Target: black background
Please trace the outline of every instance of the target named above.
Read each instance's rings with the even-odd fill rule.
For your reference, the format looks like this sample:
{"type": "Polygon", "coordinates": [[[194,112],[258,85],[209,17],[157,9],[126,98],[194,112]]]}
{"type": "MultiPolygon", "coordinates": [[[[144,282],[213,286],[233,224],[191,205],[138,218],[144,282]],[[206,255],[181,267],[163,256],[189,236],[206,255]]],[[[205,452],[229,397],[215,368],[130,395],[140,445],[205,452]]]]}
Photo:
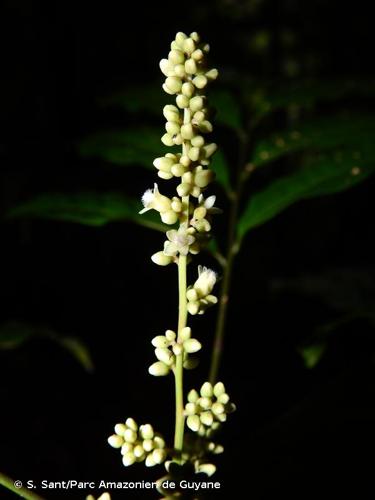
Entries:
{"type": "MultiPolygon", "coordinates": [[[[160,248],[162,235],[125,223],[110,224],[99,229],[52,221],[3,219],[1,226],[1,318],[46,325],[62,333],[76,335],[89,345],[97,369],[88,375],[66,352],[50,343],[37,339],[17,350],[0,352],[1,407],[0,418],[0,470],[23,480],[117,480],[156,479],[163,473],[136,466],[124,470],[119,453],[107,446],[106,439],[115,423],[129,416],[151,423],[171,439],[173,416],[172,380],[150,378],[146,368],[154,359],[150,339],[176,323],[176,269],[155,267],[148,257],[160,248]]],[[[298,204],[251,234],[237,262],[229,311],[225,357],[221,376],[239,409],[227,424],[221,440],[227,450],[218,462],[222,491],[211,498],[228,498],[237,489],[242,497],[257,499],[292,498],[340,498],[344,492],[352,492],[354,498],[373,498],[373,452],[375,443],[374,332],[366,321],[350,322],[333,340],[323,361],[312,371],[305,368],[296,347],[318,325],[336,318],[336,312],[319,300],[291,292],[274,292],[276,280],[315,274],[334,268],[357,269],[372,277],[374,246],[373,242],[374,180],[370,179],[349,192],[298,204]]],[[[157,61],[165,56],[175,31],[200,31],[211,44],[213,65],[236,68],[238,73],[278,78],[283,73],[284,55],[275,41],[266,55],[257,55],[248,50],[252,33],[264,28],[276,35],[285,25],[296,33],[298,42],[293,50],[301,76],[369,78],[373,76],[373,21],[363,2],[273,1],[253,2],[137,2],[42,2],[23,0],[6,0],[0,22],[2,91],[1,96],[1,212],[39,192],[119,189],[138,197],[153,181],[152,174],[80,159],[74,144],[84,134],[110,124],[126,125],[126,117],[118,113],[104,114],[96,108],[96,97],[130,83],[161,82],[157,61]]],[[[203,319],[193,319],[193,326],[207,349],[212,339],[215,311],[211,309],[203,319]]],[[[189,376],[188,386],[199,385],[208,372],[208,348],[202,355],[201,368],[189,376]]],[[[84,498],[86,492],[49,491],[43,493],[47,499],[84,498]]],[[[145,492],[116,492],[112,498],[155,498],[145,492]]],[[[217,221],[217,232],[222,232],[226,216],[217,221]]],[[[0,489],[0,498],[8,499],[8,493],[0,489]]],[[[372,102],[361,104],[370,109],[372,102]]]]}

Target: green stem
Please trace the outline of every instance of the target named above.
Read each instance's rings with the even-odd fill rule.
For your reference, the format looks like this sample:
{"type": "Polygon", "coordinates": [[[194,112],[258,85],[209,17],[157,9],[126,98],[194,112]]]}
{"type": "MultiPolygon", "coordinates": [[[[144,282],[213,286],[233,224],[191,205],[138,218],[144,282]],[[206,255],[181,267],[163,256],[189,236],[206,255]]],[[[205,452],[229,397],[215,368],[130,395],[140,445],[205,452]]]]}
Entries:
{"type": "Polygon", "coordinates": [[[0,473],[0,484],[17,495],[27,500],[44,500],[40,496],[32,492],[26,488],[25,487],[17,488],[14,484],[18,482],[16,481],[15,481],[9,477],[2,473],[0,473]]]}
{"type": "Polygon", "coordinates": [[[209,380],[213,385],[217,380],[223,353],[226,321],[231,279],[235,257],[239,250],[240,244],[236,236],[236,229],[242,193],[245,183],[251,173],[251,169],[246,166],[245,161],[247,150],[247,138],[245,134],[239,134],[240,146],[239,164],[237,178],[236,188],[231,197],[232,202],[229,217],[227,254],[225,258],[225,264],[223,270],[223,279],[220,293],[219,308],[211,359],[211,363],[209,375],[209,380]]]}

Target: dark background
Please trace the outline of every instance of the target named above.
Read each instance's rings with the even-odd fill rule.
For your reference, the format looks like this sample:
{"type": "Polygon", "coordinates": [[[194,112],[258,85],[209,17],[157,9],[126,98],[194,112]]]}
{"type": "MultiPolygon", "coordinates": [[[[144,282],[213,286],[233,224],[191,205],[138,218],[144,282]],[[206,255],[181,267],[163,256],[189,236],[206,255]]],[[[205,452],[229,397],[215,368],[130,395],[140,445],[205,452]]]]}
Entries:
{"type": "MultiPolygon", "coordinates": [[[[101,3],[6,0],[1,17],[1,156],[1,213],[33,195],[41,192],[119,189],[138,197],[153,180],[152,173],[103,165],[99,160],[81,160],[74,145],[84,134],[105,126],[126,124],[126,114],[98,111],[96,97],[133,83],[161,82],[157,61],[166,55],[174,32],[199,30],[212,46],[212,64],[228,73],[285,79],[299,76],[368,78],[373,76],[373,21],[363,2],[228,0],[200,2],[119,2],[111,0],[101,3]],[[266,51],[254,50],[253,36],[262,31],[269,33],[270,42],[266,51]],[[285,49],[280,41],[286,28],[296,38],[292,48],[285,49]]],[[[226,426],[221,440],[227,450],[218,462],[222,491],[211,498],[229,498],[236,489],[243,498],[339,498],[346,491],[361,499],[373,498],[373,452],[375,443],[374,330],[367,320],[350,321],[331,337],[324,359],[312,370],[306,369],[297,348],[317,327],[340,316],[326,301],[280,286],[288,280],[337,270],[352,271],[372,284],[374,245],[372,237],[375,186],[372,178],[348,192],[298,204],[250,235],[236,264],[222,377],[238,408],[226,426]]],[[[160,248],[161,235],[127,223],[110,224],[99,229],[61,222],[38,220],[3,220],[0,269],[1,321],[17,320],[50,327],[63,334],[73,334],[87,343],[95,362],[94,374],[87,374],[63,349],[37,338],[16,350],[0,352],[1,409],[0,416],[0,470],[20,479],[140,480],[157,478],[163,473],[137,466],[124,470],[119,453],[105,444],[114,424],[128,416],[151,423],[171,439],[173,417],[172,380],[150,378],[146,368],[154,359],[150,339],[176,322],[176,270],[156,268],[148,257],[160,248]]],[[[206,348],[212,339],[215,311],[211,309],[204,318],[192,322],[206,348]]],[[[207,348],[199,368],[188,380],[188,386],[199,385],[206,376],[208,360],[207,348]]],[[[45,498],[84,498],[85,493],[49,491],[45,498]]],[[[112,498],[155,498],[146,494],[116,492],[112,498]]],[[[365,300],[373,304],[373,285],[366,288],[365,300]]],[[[218,234],[224,229],[225,217],[217,222],[218,234]]],[[[0,499],[9,496],[0,489],[0,499]]]]}

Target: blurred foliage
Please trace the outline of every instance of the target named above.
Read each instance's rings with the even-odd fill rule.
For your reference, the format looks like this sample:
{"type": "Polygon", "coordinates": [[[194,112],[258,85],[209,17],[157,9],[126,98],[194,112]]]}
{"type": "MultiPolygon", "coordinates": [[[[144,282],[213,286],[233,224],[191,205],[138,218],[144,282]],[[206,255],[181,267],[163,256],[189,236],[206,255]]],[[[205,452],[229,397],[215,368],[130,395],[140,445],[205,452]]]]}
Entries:
{"type": "Polygon", "coordinates": [[[28,342],[38,338],[53,342],[65,349],[87,372],[93,372],[94,366],[90,353],[84,343],[77,338],[68,336],[63,336],[52,330],[42,326],[38,327],[27,323],[15,321],[10,321],[0,325],[0,350],[14,349],[22,346],[28,342]]]}

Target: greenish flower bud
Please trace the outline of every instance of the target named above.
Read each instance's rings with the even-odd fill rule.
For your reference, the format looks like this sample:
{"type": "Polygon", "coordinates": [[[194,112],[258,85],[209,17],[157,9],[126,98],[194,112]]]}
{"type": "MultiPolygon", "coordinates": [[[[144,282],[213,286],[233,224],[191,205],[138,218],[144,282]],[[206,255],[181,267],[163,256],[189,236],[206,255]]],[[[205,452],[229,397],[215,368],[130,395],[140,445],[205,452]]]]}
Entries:
{"type": "Polygon", "coordinates": [[[167,180],[171,179],[173,176],[173,174],[171,173],[166,172],[158,171],[157,175],[161,178],[167,180]]]}
{"type": "Polygon", "coordinates": [[[174,95],[176,93],[174,92],[164,83],[162,86],[163,90],[168,94],[170,95],[174,95]]]}
{"type": "Polygon", "coordinates": [[[133,429],[127,428],[124,434],[124,438],[126,442],[131,443],[135,443],[135,442],[137,439],[137,433],[133,429]]]}
{"type": "Polygon", "coordinates": [[[199,130],[203,133],[209,133],[213,131],[213,127],[210,121],[206,120],[203,120],[199,125],[199,130]]]}
{"type": "Polygon", "coordinates": [[[184,41],[188,38],[186,34],[182,32],[178,32],[176,35],[175,40],[179,47],[183,48],[184,45],[184,41]]]}
{"type": "Polygon", "coordinates": [[[163,335],[159,335],[155,337],[154,337],[151,342],[154,347],[160,348],[164,348],[168,347],[169,343],[168,339],[164,336],[163,335]]]}
{"type": "Polygon", "coordinates": [[[181,329],[179,336],[181,340],[181,341],[185,341],[189,339],[190,339],[191,335],[191,328],[189,327],[185,327],[181,329]]]}
{"type": "Polygon", "coordinates": [[[199,43],[200,39],[200,37],[198,33],[197,32],[194,32],[190,33],[190,38],[192,39],[197,43],[199,43]]]}
{"type": "Polygon", "coordinates": [[[192,53],[191,58],[194,59],[196,61],[200,61],[204,58],[204,54],[202,50],[201,49],[197,49],[192,53]]]}
{"type": "Polygon", "coordinates": [[[174,74],[174,65],[167,59],[162,59],[159,64],[161,70],[163,74],[167,77],[173,76],[174,74]]]}
{"type": "Polygon", "coordinates": [[[177,123],[173,121],[167,121],[165,127],[168,134],[173,136],[180,133],[180,125],[177,123]]]}
{"type": "Polygon", "coordinates": [[[190,193],[191,185],[186,183],[181,183],[181,184],[177,186],[177,192],[180,197],[182,197],[186,196],[190,193]]]}
{"type": "Polygon", "coordinates": [[[202,345],[201,344],[198,340],[192,338],[187,340],[183,343],[184,350],[188,353],[193,353],[197,352],[201,349],[202,345]]]}
{"type": "Polygon", "coordinates": [[[181,135],[183,139],[187,140],[191,140],[194,136],[195,135],[194,130],[191,124],[189,123],[190,124],[185,124],[181,126],[181,135]]]}
{"type": "Polygon", "coordinates": [[[156,464],[160,464],[164,462],[166,457],[166,453],[164,449],[155,449],[152,453],[152,457],[154,461],[156,464]]]}
{"type": "Polygon", "coordinates": [[[133,450],[133,453],[136,458],[139,459],[143,458],[145,454],[145,451],[142,445],[138,444],[140,445],[135,446],[133,450]]]}
{"type": "Polygon", "coordinates": [[[181,136],[181,134],[176,134],[178,135],[173,136],[173,143],[176,145],[180,145],[182,144],[183,140],[181,136]]]}
{"type": "Polygon", "coordinates": [[[195,183],[199,188],[203,188],[213,181],[215,176],[213,171],[211,170],[199,170],[201,171],[197,171],[194,179],[195,183]]]}
{"type": "Polygon", "coordinates": [[[200,407],[206,410],[210,408],[211,408],[212,404],[212,399],[209,397],[203,397],[199,398],[199,403],[200,407]]]}
{"type": "Polygon", "coordinates": [[[198,402],[199,396],[198,392],[194,389],[190,390],[192,391],[189,391],[187,398],[189,402],[194,403],[198,402]]]}
{"type": "Polygon", "coordinates": [[[165,105],[163,109],[163,114],[166,119],[170,122],[179,122],[180,120],[180,115],[179,111],[177,107],[173,105],[165,105]]]}
{"type": "Polygon", "coordinates": [[[230,399],[228,394],[224,393],[219,396],[218,397],[218,401],[223,404],[225,405],[229,402],[229,398],[230,399]]]}
{"type": "Polygon", "coordinates": [[[212,81],[217,79],[218,75],[218,70],[214,68],[205,73],[205,77],[206,76],[208,80],[212,81]]]}
{"type": "Polygon", "coordinates": [[[173,363],[173,355],[169,349],[167,348],[157,347],[155,350],[155,355],[158,360],[164,363],[169,366],[173,363]]]}
{"type": "Polygon", "coordinates": [[[205,87],[206,87],[208,81],[205,75],[198,75],[193,79],[193,83],[198,89],[202,89],[205,87]]]}
{"type": "Polygon", "coordinates": [[[151,260],[156,264],[161,266],[165,266],[168,265],[173,262],[173,257],[165,255],[162,251],[159,251],[151,256],[151,260]]]}
{"type": "Polygon", "coordinates": [[[122,423],[118,423],[120,424],[116,424],[114,428],[115,433],[120,436],[123,436],[125,431],[126,431],[126,425],[122,423]]]}
{"type": "Polygon", "coordinates": [[[183,353],[183,349],[182,345],[177,343],[178,344],[176,344],[172,347],[173,353],[177,356],[181,355],[183,353]]]}
{"type": "Polygon", "coordinates": [[[209,427],[212,425],[213,421],[213,416],[211,412],[212,411],[205,411],[200,414],[200,421],[205,425],[208,427],[209,427]]]}
{"type": "Polygon", "coordinates": [[[198,314],[199,310],[199,303],[197,302],[190,302],[187,304],[187,308],[188,312],[192,315],[194,315],[198,314]]]}
{"type": "Polygon", "coordinates": [[[133,453],[131,452],[126,453],[128,454],[123,455],[123,457],[122,461],[124,466],[129,466],[133,464],[136,460],[136,459],[133,453]]]}
{"type": "Polygon", "coordinates": [[[168,374],[170,369],[167,365],[160,361],[154,363],[149,367],[148,371],[151,375],[156,376],[164,376],[168,374]]]}
{"type": "Polygon", "coordinates": [[[167,133],[162,136],[161,141],[164,145],[169,146],[173,146],[174,144],[172,136],[169,134],[167,133]]]}
{"type": "Polygon", "coordinates": [[[194,59],[189,59],[185,61],[185,69],[186,73],[192,75],[196,73],[197,71],[197,67],[196,63],[194,59]]]}
{"type": "Polygon", "coordinates": [[[112,435],[108,438],[108,442],[110,446],[117,449],[117,448],[121,448],[121,447],[124,443],[124,439],[122,436],[115,434],[113,435],[112,435]]]}
{"type": "Polygon", "coordinates": [[[178,50],[171,50],[169,53],[168,58],[171,63],[175,65],[176,65],[184,63],[185,59],[184,53],[182,51],[178,50]]]}
{"type": "Polygon", "coordinates": [[[194,95],[195,89],[194,85],[193,84],[189,82],[184,82],[181,89],[182,94],[188,98],[190,98],[194,95]]]}
{"type": "Polygon", "coordinates": [[[193,147],[189,149],[188,154],[189,158],[193,161],[197,161],[199,158],[200,152],[200,148],[196,147],[193,147]]]}
{"type": "Polygon", "coordinates": [[[196,413],[197,409],[197,405],[195,403],[189,402],[185,405],[185,414],[188,415],[194,415],[196,413]]]}
{"type": "Polygon", "coordinates": [[[201,424],[200,419],[198,415],[189,415],[187,419],[187,425],[193,432],[197,432],[200,427],[201,424]]]}
{"type": "Polygon", "coordinates": [[[121,454],[124,455],[127,453],[132,451],[134,447],[133,444],[125,442],[121,448],[121,454]]]}
{"type": "Polygon", "coordinates": [[[154,449],[155,448],[165,448],[165,443],[164,439],[160,436],[156,435],[153,440],[154,449]]]}
{"type": "Polygon", "coordinates": [[[141,426],[139,430],[141,437],[146,440],[149,439],[153,439],[154,437],[154,432],[153,427],[149,424],[145,424],[141,426]]]}
{"type": "Polygon", "coordinates": [[[176,76],[182,79],[183,78],[186,76],[184,64],[179,64],[174,67],[174,71],[176,76]]]}
{"type": "Polygon", "coordinates": [[[216,467],[214,464],[210,464],[208,463],[206,464],[202,464],[198,466],[198,472],[200,472],[204,473],[208,476],[210,477],[211,476],[216,472],[216,467]]]}
{"type": "Polygon", "coordinates": [[[165,335],[165,336],[168,340],[169,341],[171,342],[175,340],[176,338],[176,333],[174,331],[170,330],[166,330],[165,335]]]}
{"type": "Polygon", "coordinates": [[[204,153],[204,157],[207,158],[211,157],[216,151],[217,149],[217,144],[215,143],[210,143],[202,148],[204,153]]]}
{"type": "Polygon", "coordinates": [[[170,211],[164,212],[160,214],[162,222],[166,223],[164,224],[172,225],[176,223],[178,219],[178,215],[176,213],[172,208],[170,211]]]}
{"type": "Polygon", "coordinates": [[[184,40],[183,45],[183,51],[190,55],[196,48],[196,46],[194,40],[190,38],[188,38],[184,40]]]}
{"type": "Polygon", "coordinates": [[[196,111],[193,116],[193,118],[192,123],[195,125],[199,125],[204,119],[205,121],[205,113],[202,111],[196,111]]]}
{"type": "Polygon", "coordinates": [[[207,382],[206,382],[201,386],[200,393],[202,397],[212,398],[211,397],[213,396],[213,389],[211,383],[207,382]]]}
{"type": "Polygon", "coordinates": [[[138,426],[134,419],[129,417],[130,418],[127,418],[125,422],[126,426],[133,430],[134,432],[138,431],[138,426]]]}
{"type": "Polygon", "coordinates": [[[190,288],[187,292],[186,296],[187,296],[188,301],[193,301],[193,302],[198,300],[198,296],[197,292],[194,288],[190,288]]]}
{"type": "Polygon", "coordinates": [[[174,161],[172,158],[164,156],[165,157],[160,157],[156,158],[153,162],[153,165],[159,170],[166,171],[166,172],[170,171],[171,168],[174,163],[174,161]]]}
{"type": "Polygon", "coordinates": [[[218,402],[215,402],[212,406],[212,410],[215,415],[219,415],[225,412],[225,408],[224,405],[218,402]]]}
{"type": "Polygon", "coordinates": [[[194,113],[201,110],[204,106],[204,99],[200,96],[196,96],[191,99],[190,100],[189,106],[192,112],[194,112],[194,113]]]}
{"type": "Polygon", "coordinates": [[[204,219],[207,213],[207,209],[203,206],[199,206],[201,207],[197,207],[194,211],[194,218],[200,220],[200,219],[204,219]]]}
{"type": "Polygon", "coordinates": [[[142,443],[142,446],[146,452],[151,452],[154,448],[154,444],[152,439],[144,439],[142,443]]]}
{"type": "Polygon", "coordinates": [[[189,99],[186,95],[180,94],[176,97],[176,103],[178,107],[182,109],[190,107],[189,106],[190,101],[189,99]]]}
{"type": "Polygon", "coordinates": [[[202,135],[197,135],[191,139],[191,142],[192,146],[200,148],[205,145],[205,141],[202,135]]]}
{"type": "Polygon", "coordinates": [[[217,414],[215,415],[218,420],[222,423],[224,423],[227,419],[227,415],[224,413],[220,413],[222,414],[217,414]]]}
{"type": "Polygon", "coordinates": [[[180,199],[176,197],[175,196],[172,200],[171,206],[174,211],[178,213],[180,213],[182,210],[182,203],[180,199]]]}
{"type": "Polygon", "coordinates": [[[188,167],[189,166],[191,162],[190,158],[186,155],[183,155],[182,157],[181,155],[180,162],[184,167],[188,167]]]}
{"type": "Polygon", "coordinates": [[[180,78],[173,76],[168,76],[165,81],[165,85],[172,94],[176,94],[177,93],[181,90],[182,84],[182,82],[180,78]]]}
{"type": "Polygon", "coordinates": [[[146,467],[151,467],[156,465],[156,463],[153,458],[152,454],[151,454],[147,456],[145,462],[146,467]]]}
{"type": "Polygon", "coordinates": [[[214,394],[217,398],[220,396],[225,393],[225,387],[223,383],[221,382],[217,382],[214,387],[213,392],[214,390],[214,394]]]}

